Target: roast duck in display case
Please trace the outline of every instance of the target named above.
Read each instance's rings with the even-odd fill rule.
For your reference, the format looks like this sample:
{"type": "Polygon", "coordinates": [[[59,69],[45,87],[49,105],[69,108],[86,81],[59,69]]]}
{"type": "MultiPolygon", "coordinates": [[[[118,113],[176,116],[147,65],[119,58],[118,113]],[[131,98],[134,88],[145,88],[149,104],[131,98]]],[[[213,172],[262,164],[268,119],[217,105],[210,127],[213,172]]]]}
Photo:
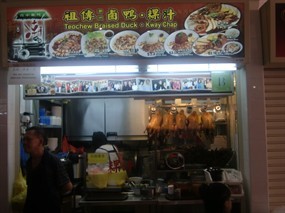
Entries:
{"type": "Polygon", "coordinates": [[[232,161],[234,153],[230,146],[230,137],[229,133],[230,129],[228,116],[227,106],[223,100],[215,101],[198,100],[200,102],[187,104],[180,103],[176,104],[154,104],[149,106],[149,121],[146,127],[146,131],[150,149],[156,150],[157,168],[160,170],[182,170],[192,165],[196,165],[225,167],[228,163],[232,161]]]}
{"type": "Polygon", "coordinates": [[[181,107],[177,106],[163,107],[159,107],[151,106],[150,109],[149,123],[147,125],[146,130],[149,141],[165,141],[171,139],[175,139],[179,141],[183,140],[183,142],[203,142],[203,137],[210,138],[214,137],[215,123],[215,114],[213,111],[209,111],[206,106],[201,108],[197,107],[181,107]]]}

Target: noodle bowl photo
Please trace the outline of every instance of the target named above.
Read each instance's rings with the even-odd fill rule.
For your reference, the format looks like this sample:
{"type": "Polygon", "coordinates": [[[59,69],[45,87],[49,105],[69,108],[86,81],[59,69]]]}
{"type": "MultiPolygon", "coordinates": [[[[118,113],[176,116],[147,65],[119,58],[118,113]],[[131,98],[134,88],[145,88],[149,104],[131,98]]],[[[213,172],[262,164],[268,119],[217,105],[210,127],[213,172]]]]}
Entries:
{"type": "Polygon", "coordinates": [[[136,42],[139,36],[139,34],[138,33],[134,31],[129,30],[127,31],[123,31],[117,34],[112,38],[110,43],[110,47],[113,51],[119,55],[124,56],[131,56],[135,54],[136,54],[135,47],[136,42]]]}

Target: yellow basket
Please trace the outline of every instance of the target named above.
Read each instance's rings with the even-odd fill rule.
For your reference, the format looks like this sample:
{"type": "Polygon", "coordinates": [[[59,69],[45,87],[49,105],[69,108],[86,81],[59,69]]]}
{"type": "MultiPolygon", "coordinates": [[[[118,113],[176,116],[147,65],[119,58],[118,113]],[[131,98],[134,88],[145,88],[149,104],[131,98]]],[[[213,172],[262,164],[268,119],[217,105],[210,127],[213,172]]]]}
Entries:
{"type": "Polygon", "coordinates": [[[127,178],[127,174],[125,170],[122,170],[116,173],[114,172],[109,173],[108,180],[108,181],[107,185],[112,186],[120,186],[124,184],[127,178]]]}
{"type": "Polygon", "coordinates": [[[86,184],[87,188],[105,188],[107,187],[108,179],[108,173],[99,173],[101,174],[88,175],[86,178],[86,184]]]}

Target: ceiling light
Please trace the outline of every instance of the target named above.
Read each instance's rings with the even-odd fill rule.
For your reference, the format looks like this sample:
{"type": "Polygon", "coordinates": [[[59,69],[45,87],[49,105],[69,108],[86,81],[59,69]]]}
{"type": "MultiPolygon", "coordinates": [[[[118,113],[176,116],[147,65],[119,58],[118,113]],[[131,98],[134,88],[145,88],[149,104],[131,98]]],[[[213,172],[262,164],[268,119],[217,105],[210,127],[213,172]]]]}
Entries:
{"type": "Polygon", "coordinates": [[[237,70],[236,64],[234,63],[217,63],[213,64],[209,64],[209,70],[212,71],[232,71],[237,70]]]}
{"type": "Polygon", "coordinates": [[[41,67],[41,74],[79,74],[77,75],[84,74],[94,74],[101,73],[99,74],[110,73],[124,73],[129,72],[127,73],[134,72],[138,72],[139,70],[137,65],[126,65],[124,66],[69,66],[49,67],[41,67]]]}
{"type": "Polygon", "coordinates": [[[201,71],[226,71],[232,71],[237,69],[236,66],[236,64],[232,63],[220,63],[216,64],[172,64],[152,65],[148,65],[147,68],[147,72],[182,72],[201,71]]]}
{"type": "Polygon", "coordinates": [[[207,71],[208,67],[208,64],[163,64],[161,65],[149,65],[148,68],[148,72],[179,72],[196,71],[207,71]]]}
{"type": "MultiPolygon", "coordinates": [[[[139,65],[113,65],[111,66],[70,66],[48,67],[41,67],[41,74],[72,74],[77,75],[85,74],[89,74],[120,73],[139,73],[139,65]]],[[[237,70],[236,63],[216,63],[214,64],[165,64],[147,65],[147,72],[200,72],[223,71],[232,71],[237,70]]]]}
{"type": "Polygon", "coordinates": [[[126,73],[139,72],[139,67],[136,65],[119,65],[114,67],[116,67],[116,72],[119,73],[126,73]]]}

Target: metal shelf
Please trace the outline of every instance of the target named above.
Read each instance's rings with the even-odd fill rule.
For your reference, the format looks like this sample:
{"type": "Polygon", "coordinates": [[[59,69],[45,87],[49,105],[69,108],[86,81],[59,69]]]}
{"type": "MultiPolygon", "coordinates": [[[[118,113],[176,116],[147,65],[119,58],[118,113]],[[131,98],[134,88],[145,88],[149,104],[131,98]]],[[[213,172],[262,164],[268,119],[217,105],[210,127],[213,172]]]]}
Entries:
{"type": "Polygon", "coordinates": [[[86,93],[70,95],[71,94],[65,95],[61,94],[49,95],[37,95],[29,96],[25,95],[24,98],[26,100],[49,100],[80,99],[84,99],[88,98],[92,99],[113,98],[128,98],[143,99],[150,100],[168,98],[174,98],[174,99],[178,97],[184,99],[182,98],[201,97],[224,97],[233,95],[233,93],[232,92],[226,93],[204,93],[200,91],[201,92],[189,93],[167,93],[169,94],[163,93],[164,94],[158,93],[154,93],[132,94],[128,93],[124,94],[99,94],[93,93],[95,94],[86,93]]]}
{"type": "Polygon", "coordinates": [[[60,125],[43,125],[39,124],[40,127],[45,128],[47,128],[54,129],[52,128],[57,129],[62,128],[62,126],[60,125]]]}

